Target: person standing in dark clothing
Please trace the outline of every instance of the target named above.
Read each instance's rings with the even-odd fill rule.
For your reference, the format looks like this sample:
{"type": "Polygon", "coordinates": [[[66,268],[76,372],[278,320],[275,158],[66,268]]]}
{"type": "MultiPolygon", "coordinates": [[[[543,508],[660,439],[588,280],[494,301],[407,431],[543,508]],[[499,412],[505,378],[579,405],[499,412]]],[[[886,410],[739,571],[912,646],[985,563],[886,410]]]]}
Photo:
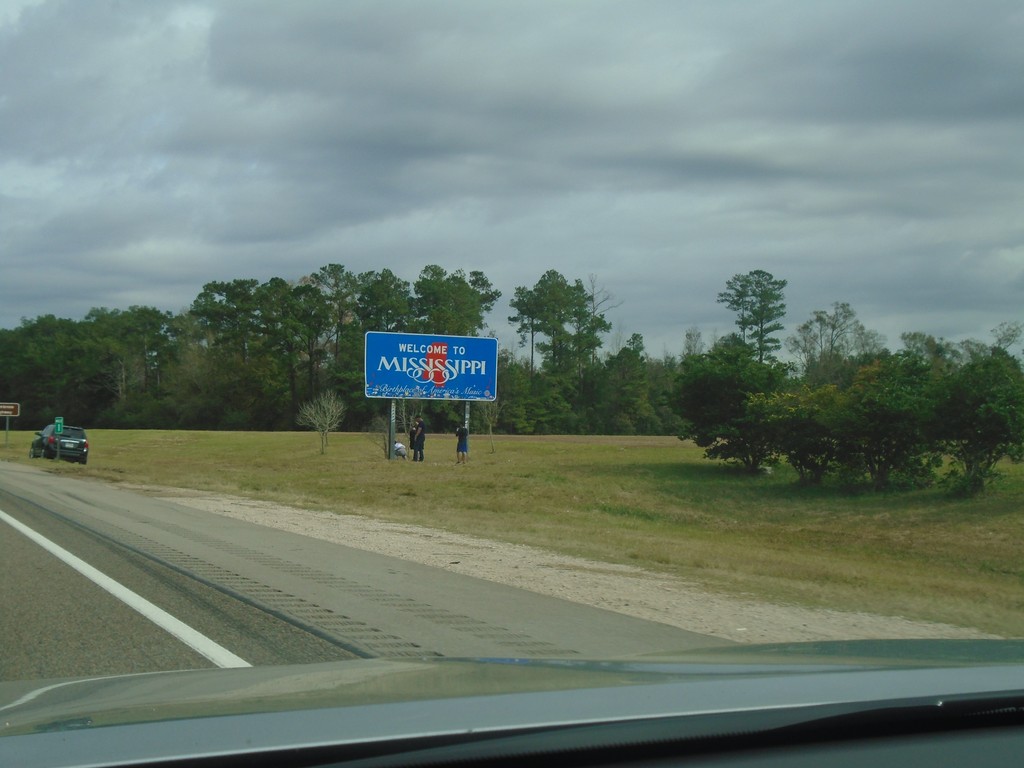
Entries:
{"type": "Polygon", "coordinates": [[[424,459],[424,447],[426,431],[426,426],[421,416],[416,421],[412,437],[413,461],[418,461],[422,462],[424,459]]]}

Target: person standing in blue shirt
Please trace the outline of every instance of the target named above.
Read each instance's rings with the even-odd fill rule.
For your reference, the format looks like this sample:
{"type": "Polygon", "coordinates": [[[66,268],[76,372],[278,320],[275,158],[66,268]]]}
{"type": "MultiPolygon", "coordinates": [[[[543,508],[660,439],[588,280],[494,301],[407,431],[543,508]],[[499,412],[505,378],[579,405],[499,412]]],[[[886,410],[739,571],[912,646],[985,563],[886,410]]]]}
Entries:
{"type": "Polygon", "coordinates": [[[457,445],[457,463],[468,463],[468,430],[465,425],[461,425],[456,429],[457,445]]]}

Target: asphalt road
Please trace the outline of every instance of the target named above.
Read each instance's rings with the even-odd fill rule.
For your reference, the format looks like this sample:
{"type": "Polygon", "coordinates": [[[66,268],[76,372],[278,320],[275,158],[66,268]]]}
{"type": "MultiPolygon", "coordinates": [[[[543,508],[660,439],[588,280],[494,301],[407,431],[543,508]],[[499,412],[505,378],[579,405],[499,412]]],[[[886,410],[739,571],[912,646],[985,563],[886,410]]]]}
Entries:
{"type": "Polygon", "coordinates": [[[216,515],[23,465],[0,462],[0,649],[0,680],[38,680],[225,666],[293,664],[358,658],[487,657],[540,658],[615,658],[723,644],[721,640],[428,567],[216,515]],[[176,622],[202,641],[193,643],[158,624],[150,609],[176,622]],[[106,586],[99,585],[79,571],[97,570],[106,586]]]}

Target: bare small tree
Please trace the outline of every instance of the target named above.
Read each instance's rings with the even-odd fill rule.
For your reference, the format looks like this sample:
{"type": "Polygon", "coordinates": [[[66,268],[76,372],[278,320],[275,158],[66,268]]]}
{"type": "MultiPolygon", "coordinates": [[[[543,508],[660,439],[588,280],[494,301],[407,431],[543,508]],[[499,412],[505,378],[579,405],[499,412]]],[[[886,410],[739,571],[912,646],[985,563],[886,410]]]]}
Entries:
{"type": "Polygon", "coordinates": [[[503,409],[502,407],[504,403],[496,399],[492,401],[479,401],[474,404],[475,410],[481,417],[487,427],[488,434],[490,439],[491,453],[495,453],[495,449],[493,428],[496,424],[503,409]]]}
{"type": "Polygon", "coordinates": [[[399,434],[408,435],[414,426],[414,415],[407,399],[398,399],[396,406],[396,429],[399,434]]]}
{"type": "Polygon", "coordinates": [[[334,392],[324,392],[312,400],[306,402],[301,406],[296,420],[299,425],[309,427],[319,433],[321,444],[321,454],[325,453],[328,441],[329,432],[337,429],[344,416],[346,408],[340,397],[334,392]]]}
{"type": "Polygon", "coordinates": [[[702,331],[696,326],[687,327],[684,338],[683,357],[698,356],[704,353],[705,349],[705,344],[702,338],[702,331]]]}
{"type": "Polygon", "coordinates": [[[375,450],[383,449],[384,458],[387,459],[390,455],[390,445],[389,438],[390,430],[389,419],[382,415],[378,415],[373,417],[365,432],[366,436],[373,445],[375,450]]]}

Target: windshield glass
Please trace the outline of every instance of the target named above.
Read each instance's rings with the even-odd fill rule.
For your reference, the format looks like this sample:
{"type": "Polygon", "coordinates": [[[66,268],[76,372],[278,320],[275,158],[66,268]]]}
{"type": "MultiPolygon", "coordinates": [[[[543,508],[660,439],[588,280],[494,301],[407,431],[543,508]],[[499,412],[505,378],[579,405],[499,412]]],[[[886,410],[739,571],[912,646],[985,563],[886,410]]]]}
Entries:
{"type": "Polygon", "coordinates": [[[1015,664],[1023,626],[1024,453],[1023,12],[1017,3],[851,2],[356,2],[12,0],[0,5],[0,229],[5,265],[0,287],[0,553],[7,575],[0,599],[0,744],[4,735],[247,710],[275,711],[530,690],[650,683],[659,663],[885,665],[1015,664]]]}

